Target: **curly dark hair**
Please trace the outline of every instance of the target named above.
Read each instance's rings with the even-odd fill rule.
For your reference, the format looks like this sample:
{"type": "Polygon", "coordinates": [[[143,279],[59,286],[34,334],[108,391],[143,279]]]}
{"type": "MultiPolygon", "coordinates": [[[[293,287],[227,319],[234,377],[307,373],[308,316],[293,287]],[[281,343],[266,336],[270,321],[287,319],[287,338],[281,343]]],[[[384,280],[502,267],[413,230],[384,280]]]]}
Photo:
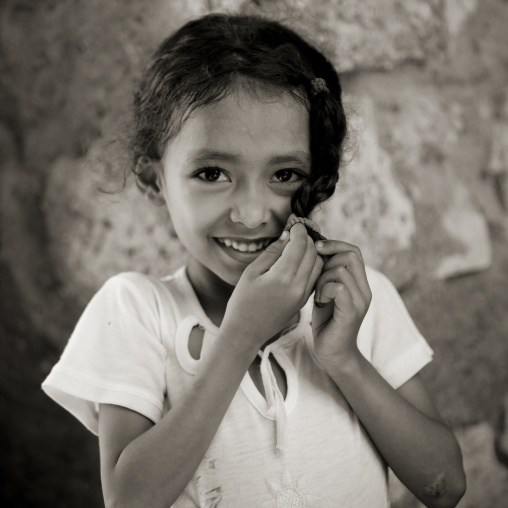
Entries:
{"type": "MultiPolygon", "coordinates": [[[[342,101],[342,91],[338,74],[334,67],[323,54],[293,31],[278,22],[255,16],[211,14],[187,23],[163,42],[155,53],[134,97],[135,128],[131,146],[135,168],[141,158],[160,160],[165,143],[176,134],[187,116],[192,110],[219,101],[227,95],[238,82],[257,83],[275,91],[286,91],[306,104],[310,117],[311,174],[295,192],[291,201],[291,209],[297,216],[307,217],[316,205],[330,198],[338,181],[342,150],[347,131],[347,124],[342,101]],[[317,77],[325,80],[327,89],[317,92],[310,83],[317,77]]],[[[154,185],[149,181],[143,182],[143,176],[138,171],[137,178],[146,185],[154,185]]]]}

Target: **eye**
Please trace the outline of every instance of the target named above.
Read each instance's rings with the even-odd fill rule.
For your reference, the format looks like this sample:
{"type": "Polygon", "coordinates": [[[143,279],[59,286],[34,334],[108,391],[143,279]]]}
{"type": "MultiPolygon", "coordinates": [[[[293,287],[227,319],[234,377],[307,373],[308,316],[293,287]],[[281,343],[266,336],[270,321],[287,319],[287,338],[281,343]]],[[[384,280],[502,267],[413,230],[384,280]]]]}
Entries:
{"type": "MultiPolygon", "coordinates": [[[[213,166],[200,170],[193,175],[193,177],[201,181],[209,183],[213,183],[220,182],[218,179],[223,170],[214,166],[213,166]],[[206,175],[202,178],[201,175],[206,175]]],[[[224,181],[229,181],[227,180],[221,180],[224,181]]]]}
{"type": "Polygon", "coordinates": [[[303,180],[307,179],[307,175],[301,173],[294,170],[288,169],[284,169],[276,172],[276,177],[280,179],[279,183],[286,185],[293,185],[301,183],[303,180]],[[294,176],[298,177],[296,179],[292,178],[294,176]]]}

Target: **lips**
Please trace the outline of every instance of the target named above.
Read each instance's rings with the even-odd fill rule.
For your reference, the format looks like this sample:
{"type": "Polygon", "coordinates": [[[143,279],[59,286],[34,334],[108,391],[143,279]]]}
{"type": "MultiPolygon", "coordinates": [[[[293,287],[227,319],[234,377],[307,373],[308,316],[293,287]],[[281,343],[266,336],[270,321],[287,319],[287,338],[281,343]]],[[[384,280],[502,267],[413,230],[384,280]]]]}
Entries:
{"type": "Polygon", "coordinates": [[[227,247],[231,247],[237,251],[244,252],[255,252],[262,249],[266,248],[272,241],[269,239],[253,241],[242,241],[238,239],[218,238],[219,242],[227,247]]]}
{"type": "MultiPolygon", "coordinates": [[[[234,248],[232,244],[232,239],[214,238],[215,242],[221,249],[224,252],[231,258],[239,262],[244,264],[248,264],[255,260],[266,248],[270,244],[276,239],[267,239],[263,242],[250,242],[258,245],[262,244],[261,248],[253,252],[243,252],[234,248]],[[224,242],[231,239],[230,245],[228,247],[224,242]]],[[[241,243],[247,243],[245,242],[238,242],[241,243]]]]}

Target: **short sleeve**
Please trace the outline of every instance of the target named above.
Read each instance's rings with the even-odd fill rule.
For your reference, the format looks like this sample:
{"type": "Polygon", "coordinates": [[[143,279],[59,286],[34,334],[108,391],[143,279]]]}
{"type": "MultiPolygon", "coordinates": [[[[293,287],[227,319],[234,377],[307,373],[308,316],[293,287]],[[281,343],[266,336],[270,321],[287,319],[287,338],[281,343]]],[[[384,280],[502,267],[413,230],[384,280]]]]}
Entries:
{"type": "Polygon", "coordinates": [[[164,398],[166,389],[165,374],[166,353],[161,338],[160,299],[152,282],[143,274],[128,272],[111,277],[95,295],[84,310],[59,360],[43,383],[42,388],[46,394],[76,417],[94,434],[98,435],[98,411],[100,403],[116,404],[133,410],[157,423],[162,416],[164,398]]]}
{"type": "Polygon", "coordinates": [[[432,360],[433,351],[418,330],[410,316],[398,292],[389,279],[379,272],[367,266],[367,276],[372,294],[372,299],[369,309],[360,329],[358,340],[358,345],[361,352],[394,389],[398,388],[410,379],[432,360]]]}

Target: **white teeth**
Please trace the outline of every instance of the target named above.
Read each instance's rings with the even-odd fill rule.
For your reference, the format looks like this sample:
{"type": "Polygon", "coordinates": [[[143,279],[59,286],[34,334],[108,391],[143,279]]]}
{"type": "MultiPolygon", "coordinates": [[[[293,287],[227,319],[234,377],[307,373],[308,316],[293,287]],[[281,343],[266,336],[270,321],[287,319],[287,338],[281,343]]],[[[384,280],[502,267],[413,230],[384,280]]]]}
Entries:
{"type": "Polygon", "coordinates": [[[263,246],[262,242],[260,245],[253,244],[251,243],[248,247],[248,252],[253,252],[262,248],[263,246]]]}
{"type": "Polygon", "coordinates": [[[240,244],[234,241],[232,243],[232,247],[237,250],[244,252],[248,250],[248,245],[246,244],[240,244]]]}
{"type": "Polygon", "coordinates": [[[269,245],[270,241],[271,240],[267,240],[263,242],[248,242],[250,243],[242,242],[237,242],[233,240],[229,239],[219,239],[219,241],[228,247],[231,247],[236,250],[242,252],[255,252],[264,248],[269,245]]]}

